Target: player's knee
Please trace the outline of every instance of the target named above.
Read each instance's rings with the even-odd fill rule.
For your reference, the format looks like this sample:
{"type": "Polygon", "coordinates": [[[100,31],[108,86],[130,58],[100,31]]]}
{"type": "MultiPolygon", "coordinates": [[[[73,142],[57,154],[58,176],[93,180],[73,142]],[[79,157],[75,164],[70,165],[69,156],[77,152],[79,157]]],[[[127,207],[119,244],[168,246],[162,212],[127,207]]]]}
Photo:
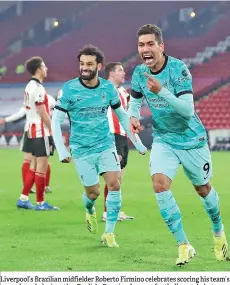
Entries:
{"type": "Polygon", "coordinates": [[[211,185],[209,182],[204,185],[199,185],[201,186],[194,185],[194,187],[199,196],[204,197],[206,197],[209,193],[211,190],[211,185]]]}
{"type": "Polygon", "coordinates": [[[88,195],[91,200],[96,200],[100,194],[99,192],[94,192],[88,195]]]}
{"type": "Polygon", "coordinates": [[[86,187],[87,196],[91,199],[94,200],[96,200],[100,194],[100,189],[99,185],[96,185],[92,187],[86,187]]]}
{"type": "Polygon", "coordinates": [[[46,157],[40,157],[36,158],[36,171],[43,173],[46,173],[48,166],[48,158],[46,157]]]}
{"type": "Polygon", "coordinates": [[[114,191],[120,189],[120,183],[118,178],[114,179],[113,179],[107,183],[108,189],[110,191],[114,191]]]}
{"type": "Polygon", "coordinates": [[[99,188],[98,190],[93,191],[89,193],[88,192],[88,197],[92,200],[96,200],[100,194],[99,188]]]}
{"type": "Polygon", "coordinates": [[[163,192],[169,190],[170,186],[166,181],[162,180],[153,180],[153,188],[156,194],[157,193],[163,192]]]}
{"type": "Polygon", "coordinates": [[[33,160],[32,159],[32,154],[30,153],[25,152],[24,155],[24,160],[29,161],[33,160]]]}
{"type": "Polygon", "coordinates": [[[152,176],[152,180],[153,188],[156,194],[157,193],[158,193],[166,191],[170,189],[171,181],[166,175],[162,174],[155,174],[152,176]]]}

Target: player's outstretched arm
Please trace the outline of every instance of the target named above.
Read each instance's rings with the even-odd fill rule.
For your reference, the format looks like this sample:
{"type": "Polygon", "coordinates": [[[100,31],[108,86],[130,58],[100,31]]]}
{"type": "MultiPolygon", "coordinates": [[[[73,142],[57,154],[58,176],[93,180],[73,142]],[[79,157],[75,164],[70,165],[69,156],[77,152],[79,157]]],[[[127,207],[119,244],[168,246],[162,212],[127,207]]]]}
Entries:
{"type": "Polygon", "coordinates": [[[70,158],[71,156],[69,152],[68,152],[66,148],[63,140],[61,128],[61,124],[63,123],[65,117],[65,113],[59,110],[55,109],[54,109],[51,126],[52,132],[53,137],[56,148],[59,156],[59,160],[62,162],[70,162],[70,158]]]}
{"type": "Polygon", "coordinates": [[[162,86],[158,80],[150,76],[149,74],[145,73],[145,75],[148,79],[147,84],[150,91],[165,99],[179,114],[187,119],[190,119],[194,114],[194,109],[193,94],[188,92],[184,92],[184,94],[177,98],[177,97],[170,92],[167,88],[163,87],[162,86]]]}
{"type": "Polygon", "coordinates": [[[26,110],[24,106],[20,108],[19,111],[9,116],[2,119],[0,119],[0,124],[7,123],[7,122],[11,122],[19,120],[22,118],[26,115],[26,110]]]}
{"type": "Polygon", "coordinates": [[[131,98],[129,104],[128,113],[129,117],[134,117],[138,119],[139,121],[140,117],[140,110],[142,105],[143,99],[144,98],[134,98],[131,94],[131,98]]]}
{"type": "Polygon", "coordinates": [[[128,135],[128,136],[137,150],[142,154],[145,154],[147,150],[147,149],[142,143],[138,135],[130,130],[129,125],[129,118],[128,114],[121,105],[119,108],[117,108],[114,110],[122,126],[128,135]]]}
{"type": "Polygon", "coordinates": [[[163,87],[159,93],[157,95],[165,99],[179,114],[187,119],[190,119],[194,114],[194,108],[193,95],[188,93],[189,94],[184,94],[182,95],[178,98],[173,95],[169,90],[163,87]]]}

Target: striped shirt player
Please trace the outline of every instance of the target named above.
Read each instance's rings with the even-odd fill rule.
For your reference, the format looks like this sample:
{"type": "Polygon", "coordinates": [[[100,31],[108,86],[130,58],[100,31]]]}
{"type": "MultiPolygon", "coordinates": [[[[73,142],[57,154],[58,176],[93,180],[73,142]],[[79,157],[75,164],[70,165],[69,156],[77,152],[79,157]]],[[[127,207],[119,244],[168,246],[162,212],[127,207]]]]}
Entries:
{"type": "MultiPolygon", "coordinates": [[[[8,123],[11,122],[17,121],[23,118],[24,117],[26,117],[26,107],[23,105],[17,112],[11,115],[4,118],[4,122],[8,123]]],[[[53,110],[56,104],[56,101],[51,95],[47,94],[48,98],[48,102],[50,109],[51,112],[52,110],[52,108],[53,110]]],[[[24,132],[27,132],[28,130],[28,124],[26,120],[24,128],[24,132]]]]}
{"type": "Polygon", "coordinates": [[[37,56],[27,60],[25,64],[27,70],[31,77],[25,89],[24,101],[24,105],[26,109],[26,118],[28,126],[28,131],[29,143],[31,146],[31,155],[32,153],[30,167],[26,174],[26,178],[24,184],[21,194],[16,204],[18,208],[29,209],[34,209],[40,211],[60,210],[57,207],[50,205],[45,201],[44,192],[47,177],[48,165],[48,159],[53,150],[53,146],[51,134],[51,129],[50,110],[47,93],[42,84],[47,76],[47,71],[48,69],[44,61],[41,57],[37,56]],[[29,200],[29,194],[34,182],[36,186],[36,207],[29,200]]]}
{"type": "MultiPolygon", "coordinates": [[[[126,136],[127,138],[127,135],[125,131],[121,125],[115,113],[110,107],[108,110],[108,117],[110,129],[112,133],[119,135],[126,136]]],[[[127,112],[128,109],[128,104],[130,97],[130,95],[124,87],[121,86],[117,88],[119,95],[121,103],[123,107],[127,112]]]]}
{"type": "Polygon", "coordinates": [[[36,156],[48,156],[53,154],[53,142],[51,132],[45,124],[41,118],[37,110],[37,106],[44,104],[46,111],[50,116],[50,108],[55,104],[54,99],[50,99],[45,89],[38,79],[34,78],[31,78],[27,85],[25,89],[24,100],[24,104],[26,111],[26,119],[25,130],[27,134],[24,138],[24,143],[22,148],[22,152],[23,151],[29,152],[36,156]]]}
{"type": "MultiPolygon", "coordinates": [[[[31,158],[31,151],[32,153],[30,140],[28,137],[28,123],[26,120],[24,128],[24,132],[20,145],[20,150],[24,152],[24,158],[21,171],[23,184],[24,185],[26,177],[26,174],[30,166],[31,158]]],[[[26,117],[26,109],[24,105],[17,112],[9,116],[5,117],[3,122],[6,123],[14,122],[26,117]]],[[[48,167],[46,175],[46,184],[45,189],[46,193],[51,192],[51,190],[49,186],[50,178],[50,165],[48,165],[48,167]]],[[[56,101],[52,96],[48,94],[48,102],[50,110],[51,111],[53,110],[56,104],[56,101]]],[[[34,193],[34,190],[33,189],[30,191],[34,193]]]]}
{"type": "MultiPolygon", "coordinates": [[[[30,146],[28,139],[29,122],[26,120],[24,128],[24,132],[20,147],[20,150],[24,152],[31,153],[30,146]]],[[[19,110],[17,113],[13,114],[12,115],[5,118],[5,122],[11,122],[19,120],[25,116],[26,116],[26,106],[23,105],[19,110]]],[[[51,110],[53,110],[56,104],[56,101],[51,95],[47,94],[48,98],[48,103],[51,113],[51,110]]]]}
{"type": "MultiPolygon", "coordinates": [[[[120,165],[121,163],[121,169],[125,168],[127,164],[128,156],[129,149],[128,144],[127,134],[121,125],[115,113],[112,109],[113,108],[109,107],[108,112],[108,118],[110,130],[114,135],[115,137],[115,141],[116,147],[118,154],[121,158],[120,165]]],[[[121,103],[124,109],[127,111],[128,107],[128,103],[130,98],[130,95],[124,87],[121,86],[117,88],[121,103]]]]}

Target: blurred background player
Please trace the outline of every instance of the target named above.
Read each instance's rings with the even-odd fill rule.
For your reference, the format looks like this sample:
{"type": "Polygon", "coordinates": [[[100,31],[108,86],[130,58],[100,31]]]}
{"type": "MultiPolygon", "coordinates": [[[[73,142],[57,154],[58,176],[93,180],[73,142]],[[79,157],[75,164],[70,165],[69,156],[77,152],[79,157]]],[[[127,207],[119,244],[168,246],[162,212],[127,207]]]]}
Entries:
{"type": "MultiPolygon", "coordinates": [[[[24,158],[23,163],[21,168],[21,172],[23,185],[24,185],[26,175],[30,167],[31,160],[32,158],[32,154],[28,151],[30,151],[30,148],[28,144],[28,124],[26,120],[23,137],[21,143],[20,150],[24,152],[24,158]]],[[[4,118],[0,118],[0,125],[6,123],[17,121],[21,119],[26,116],[26,108],[27,107],[23,106],[19,109],[19,111],[9,116],[4,118]]],[[[46,175],[45,184],[45,191],[46,193],[50,193],[52,192],[50,186],[49,187],[51,171],[50,164],[48,164],[46,175]]],[[[47,94],[48,98],[48,102],[51,111],[55,106],[56,104],[56,100],[51,96],[47,94]]],[[[31,188],[31,193],[35,193],[36,192],[32,189],[31,188]]]]}
{"type": "Polygon", "coordinates": [[[150,170],[152,178],[152,183],[161,214],[171,233],[173,234],[178,246],[178,257],[176,261],[176,266],[184,266],[195,254],[195,250],[191,245],[183,229],[181,213],[176,201],[170,189],[172,181],[176,175],[179,165],[182,164],[186,175],[193,185],[198,194],[207,213],[211,220],[214,243],[214,251],[217,260],[227,260],[228,246],[221,218],[218,194],[210,183],[210,179],[212,175],[212,164],[211,157],[207,141],[207,135],[204,126],[194,111],[192,77],[187,67],[184,62],[176,58],[169,56],[164,53],[164,45],[161,29],[154,25],[144,25],[137,31],[138,51],[143,63],[135,68],[132,78],[132,89],[129,109],[131,128],[138,133],[140,128],[140,108],[144,96],[152,113],[153,125],[153,134],[154,140],[152,146],[150,158],[150,170]]]}
{"type": "Polygon", "coordinates": [[[24,105],[26,109],[26,124],[28,125],[27,140],[28,152],[32,154],[30,168],[27,172],[22,193],[17,203],[17,208],[44,210],[58,210],[58,208],[50,205],[44,201],[44,197],[45,179],[48,166],[48,159],[53,150],[53,143],[51,135],[51,131],[50,108],[47,94],[42,84],[47,75],[47,68],[42,58],[38,57],[33,57],[26,61],[26,69],[32,76],[25,89],[24,101],[24,105]],[[31,189],[34,182],[36,186],[36,206],[32,205],[28,198],[31,189]]]}
{"type": "MultiPolygon", "coordinates": [[[[110,106],[108,112],[108,118],[109,122],[110,130],[115,136],[115,143],[118,155],[119,155],[121,168],[121,174],[119,178],[120,182],[124,174],[124,171],[128,161],[128,156],[129,148],[128,143],[127,134],[121,125],[115,113],[110,106]]],[[[124,87],[120,86],[125,82],[125,72],[123,67],[120,62],[111,62],[105,66],[105,78],[113,83],[116,88],[117,88],[121,103],[126,112],[128,108],[128,102],[130,98],[130,94],[126,91],[124,87]]],[[[102,218],[103,221],[106,221],[106,200],[108,193],[108,188],[105,184],[104,191],[104,212],[102,218]]],[[[130,220],[134,219],[134,217],[126,215],[125,212],[120,211],[118,216],[118,220],[130,220]]]]}
{"type": "Polygon", "coordinates": [[[119,178],[121,169],[120,162],[115,145],[114,136],[110,131],[107,114],[109,106],[114,109],[123,127],[126,131],[136,147],[141,152],[145,153],[146,149],[140,141],[139,136],[133,139],[129,129],[129,120],[128,115],[122,107],[118,93],[114,85],[109,81],[102,78],[98,77],[98,73],[102,68],[104,60],[104,54],[96,47],[89,45],[80,50],[78,55],[78,59],[80,63],[80,77],[76,78],[65,83],[59,95],[52,119],[52,129],[54,141],[58,152],[60,161],[69,163],[72,155],[81,182],[84,186],[85,190],[83,194],[83,202],[85,206],[87,227],[90,232],[95,234],[98,229],[95,206],[96,200],[100,194],[99,183],[99,175],[102,175],[109,191],[106,199],[107,215],[105,231],[101,238],[101,242],[109,247],[118,247],[115,238],[114,231],[121,205],[121,195],[119,178]],[[68,113],[71,125],[70,144],[71,156],[64,145],[60,124],[64,121],[65,113],[68,113]]]}

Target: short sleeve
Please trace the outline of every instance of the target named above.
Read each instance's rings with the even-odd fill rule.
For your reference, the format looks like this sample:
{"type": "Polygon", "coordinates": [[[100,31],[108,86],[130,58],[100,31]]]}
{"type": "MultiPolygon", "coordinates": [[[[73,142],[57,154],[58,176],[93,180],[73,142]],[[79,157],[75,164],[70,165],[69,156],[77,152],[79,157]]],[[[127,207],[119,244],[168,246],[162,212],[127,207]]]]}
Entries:
{"type": "Polygon", "coordinates": [[[70,103],[70,92],[68,87],[69,86],[65,84],[59,92],[58,91],[57,102],[55,108],[64,112],[68,112],[69,111],[70,103]]]}
{"type": "Polygon", "coordinates": [[[42,88],[39,87],[35,88],[33,92],[34,94],[33,93],[34,98],[34,101],[36,105],[40,105],[44,104],[45,98],[45,90],[44,92],[43,88],[42,88]]]}
{"type": "Polygon", "coordinates": [[[180,63],[176,69],[175,71],[174,82],[174,88],[176,97],[178,97],[184,94],[189,94],[187,93],[193,94],[192,81],[192,77],[190,72],[186,65],[182,62],[180,62],[180,63]]]}
{"type": "Polygon", "coordinates": [[[110,105],[112,109],[116,109],[120,107],[121,105],[120,98],[118,92],[118,90],[114,87],[116,86],[112,86],[111,91],[110,101],[110,105]]]}

